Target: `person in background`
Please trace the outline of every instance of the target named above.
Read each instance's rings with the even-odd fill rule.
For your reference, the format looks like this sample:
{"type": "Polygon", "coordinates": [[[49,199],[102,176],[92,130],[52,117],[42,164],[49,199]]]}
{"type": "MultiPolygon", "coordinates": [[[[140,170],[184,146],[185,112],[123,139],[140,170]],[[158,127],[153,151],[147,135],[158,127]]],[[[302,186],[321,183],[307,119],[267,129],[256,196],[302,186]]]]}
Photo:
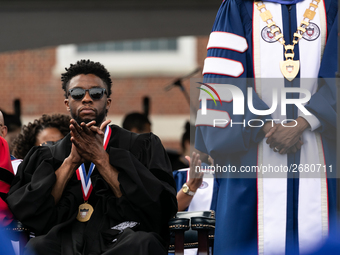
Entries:
{"type": "Polygon", "coordinates": [[[49,115],[44,114],[41,118],[35,120],[23,126],[21,133],[18,136],[13,142],[13,154],[16,158],[20,159],[24,159],[24,158],[32,147],[42,145],[46,143],[52,144],[60,140],[64,137],[69,133],[70,116],[61,114],[57,114],[49,115]]]}
{"type": "MultiPolygon", "coordinates": [[[[10,157],[9,148],[7,142],[0,132],[0,226],[5,227],[11,224],[13,220],[13,216],[5,200],[8,192],[10,188],[11,183],[14,177],[14,175],[10,157]]],[[[2,115],[0,111],[0,128],[3,132],[1,118],[2,115]]]]}
{"type": "MultiPolygon", "coordinates": [[[[189,156],[185,156],[189,163],[189,168],[180,169],[172,172],[173,173],[177,188],[178,211],[207,211],[211,210],[215,211],[217,197],[218,185],[214,177],[214,172],[208,167],[213,165],[212,160],[209,156],[198,151],[194,151],[191,158],[189,156]],[[201,162],[201,156],[205,162],[201,162]]],[[[197,248],[193,248],[191,249],[185,249],[184,254],[187,255],[197,255],[197,248]]]]}
{"type": "Polygon", "coordinates": [[[14,114],[12,115],[5,113],[7,112],[2,111],[2,113],[4,121],[4,125],[8,126],[7,127],[7,132],[5,136],[5,138],[9,147],[10,153],[13,154],[13,142],[20,132],[21,131],[22,123],[20,119],[19,115],[14,114]]]}
{"type": "Polygon", "coordinates": [[[179,154],[177,151],[169,150],[167,150],[169,158],[171,162],[172,166],[172,170],[175,171],[180,169],[187,168],[189,167],[189,163],[187,159],[186,160],[186,156],[190,155],[190,152],[193,147],[193,142],[191,142],[190,136],[190,132],[195,132],[195,126],[191,125],[189,121],[188,120],[185,124],[184,129],[185,129],[181,137],[181,150],[179,154]]]}
{"type": "Polygon", "coordinates": [[[1,238],[0,250],[0,254],[4,254],[8,255],[15,254],[19,254],[19,250],[18,246],[15,241],[10,241],[13,240],[12,232],[5,229],[8,228],[16,228],[16,221],[14,220],[12,212],[9,209],[7,204],[5,200],[8,192],[16,170],[21,161],[16,159],[11,155],[9,153],[9,148],[7,142],[4,138],[6,137],[7,133],[7,127],[4,123],[3,115],[0,110],[0,234],[1,238]]]}
{"type": "Polygon", "coordinates": [[[143,133],[150,133],[151,131],[151,123],[147,116],[144,114],[137,112],[134,112],[127,114],[124,119],[122,125],[123,128],[132,132],[140,134],[143,133]]]}
{"type": "MultiPolygon", "coordinates": [[[[0,110],[0,136],[6,139],[7,133],[8,133],[8,129],[4,122],[4,120],[2,112],[0,110]]],[[[18,166],[21,162],[22,161],[21,159],[17,159],[12,155],[10,155],[10,157],[12,165],[13,173],[15,174],[17,170],[18,166]]]]}
{"type": "Polygon", "coordinates": [[[4,138],[6,137],[8,130],[7,126],[5,125],[4,120],[3,114],[0,110],[0,136],[4,138]]]}
{"type": "MultiPolygon", "coordinates": [[[[173,163],[173,167],[178,168],[172,171],[173,173],[177,188],[178,211],[202,211],[215,210],[218,186],[215,181],[214,176],[210,171],[206,171],[212,163],[211,159],[208,155],[196,150],[192,152],[192,157],[188,156],[193,149],[194,139],[191,139],[190,132],[195,132],[195,127],[188,122],[185,123],[185,131],[182,135],[181,142],[182,152],[173,163]],[[201,168],[202,164],[204,168],[203,167],[201,172],[201,168]]],[[[197,248],[193,248],[191,249],[185,249],[184,254],[187,255],[197,255],[197,248]]]]}
{"type": "Polygon", "coordinates": [[[189,163],[189,168],[181,169],[173,172],[177,187],[177,191],[178,211],[185,211],[187,210],[192,211],[211,210],[209,209],[215,210],[215,202],[216,202],[213,198],[213,192],[215,197],[217,191],[213,174],[213,172],[209,166],[212,165],[211,161],[212,159],[203,153],[196,151],[193,151],[191,159],[189,156],[185,156],[189,163]],[[200,158],[201,156],[206,159],[207,157],[209,162],[202,162],[200,158]]]}
{"type": "MultiPolygon", "coordinates": [[[[219,182],[214,247],[214,255],[239,254],[247,247],[259,254],[308,254],[319,246],[336,226],[337,217],[336,208],[336,138],[337,99],[335,75],[337,69],[338,35],[338,0],[271,0],[261,1],[239,0],[228,0],[222,2],[217,14],[207,46],[207,57],[204,62],[202,89],[209,89],[221,97],[219,103],[202,98],[201,109],[197,114],[195,148],[212,156],[216,166],[226,170],[215,174],[219,182]],[[237,102],[241,95],[246,98],[242,104],[244,110],[242,114],[235,112],[241,108],[237,102]],[[229,119],[223,125],[215,126],[215,119],[229,119]],[[293,102],[303,100],[302,104],[283,102],[293,102]],[[314,170],[319,165],[323,171],[314,170]]],[[[201,89],[201,96],[208,94],[201,89]]]]}

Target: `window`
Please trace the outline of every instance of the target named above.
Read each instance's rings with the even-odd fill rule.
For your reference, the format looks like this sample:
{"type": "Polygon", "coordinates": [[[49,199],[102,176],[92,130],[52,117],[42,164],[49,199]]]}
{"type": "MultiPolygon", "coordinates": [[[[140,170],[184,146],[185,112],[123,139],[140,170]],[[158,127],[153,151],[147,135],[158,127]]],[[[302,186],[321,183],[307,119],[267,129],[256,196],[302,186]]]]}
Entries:
{"type": "Polygon", "coordinates": [[[89,59],[102,63],[110,72],[114,76],[148,76],[177,75],[182,75],[192,71],[197,67],[196,56],[196,37],[187,36],[186,37],[172,38],[148,39],[125,41],[116,41],[112,42],[96,43],[77,45],[63,45],[58,47],[57,52],[57,63],[54,71],[57,75],[64,71],[64,68],[81,59],[89,59]]]}
{"type": "Polygon", "coordinates": [[[149,39],[128,41],[106,42],[102,43],[82,44],[77,46],[77,52],[140,52],[145,51],[143,52],[152,51],[177,51],[177,39],[172,38],[170,39],[149,39]]]}

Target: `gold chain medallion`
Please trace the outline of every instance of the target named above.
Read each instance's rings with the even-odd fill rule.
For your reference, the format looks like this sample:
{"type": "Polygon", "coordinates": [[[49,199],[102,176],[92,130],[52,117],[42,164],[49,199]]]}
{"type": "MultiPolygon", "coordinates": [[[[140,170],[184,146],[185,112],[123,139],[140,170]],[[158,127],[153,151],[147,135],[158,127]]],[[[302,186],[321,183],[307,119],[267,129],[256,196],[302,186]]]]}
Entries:
{"type": "Polygon", "coordinates": [[[78,213],[77,217],[76,217],[78,221],[83,222],[87,222],[90,218],[94,210],[92,206],[86,202],[80,205],[79,206],[78,213]]]}
{"type": "Polygon", "coordinates": [[[281,61],[280,62],[280,68],[282,73],[287,80],[291,81],[295,78],[299,71],[299,60],[293,61],[295,60],[287,59],[289,60],[281,61]]]}
{"type": "Polygon", "coordinates": [[[284,40],[283,35],[280,31],[281,31],[274,21],[273,22],[273,17],[270,11],[266,9],[265,5],[261,0],[256,3],[257,8],[260,12],[261,19],[267,24],[267,27],[271,29],[271,33],[275,36],[275,40],[279,41],[285,48],[285,60],[280,62],[280,70],[283,75],[287,80],[291,81],[295,78],[299,71],[300,66],[300,62],[297,60],[293,60],[294,56],[294,48],[301,38],[304,33],[305,33],[310,21],[315,17],[316,12],[315,12],[318,7],[318,5],[321,0],[312,0],[309,6],[306,10],[303,16],[304,17],[299,26],[294,34],[293,41],[293,45],[286,45],[284,40]]]}

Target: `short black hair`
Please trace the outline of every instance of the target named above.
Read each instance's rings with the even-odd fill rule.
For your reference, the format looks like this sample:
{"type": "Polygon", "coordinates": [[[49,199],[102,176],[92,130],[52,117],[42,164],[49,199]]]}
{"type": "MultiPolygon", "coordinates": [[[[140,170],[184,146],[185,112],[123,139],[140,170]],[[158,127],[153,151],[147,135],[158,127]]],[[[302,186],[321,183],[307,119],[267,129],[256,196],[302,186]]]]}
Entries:
{"type": "Polygon", "coordinates": [[[182,135],[181,142],[181,146],[184,152],[185,148],[185,142],[188,141],[189,141],[190,144],[194,144],[194,143],[193,139],[189,139],[191,138],[191,134],[195,134],[195,129],[197,128],[193,125],[188,121],[185,124],[185,130],[183,134],[182,135]]]}
{"type": "Polygon", "coordinates": [[[137,128],[138,131],[141,132],[143,131],[146,124],[152,125],[151,124],[151,123],[146,115],[138,112],[132,112],[134,113],[127,114],[124,119],[122,125],[123,128],[130,131],[134,128],[137,128]]]}
{"type": "Polygon", "coordinates": [[[61,74],[62,87],[65,92],[65,98],[67,98],[68,90],[67,92],[67,87],[69,83],[70,80],[74,77],[80,74],[93,74],[99,77],[106,84],[107,88],[107,96],[109,97],[111,94],[111,88],[112,82],[110,77],[110,73],[107,70],[102,64],[98,62],[94,62],[90,60],[80,60],[75,64],[70,64],[70,68],[65,68],[66,72],[61,74]]]}
{"type": "Polygon", "coordinates": [[[41,118],[35,119],[33,123],[31,122],[23,126],[21,132],[13,142],[13,154],[16,158],[23,159],[27,154],[32,147],[35,146],[36,140],[37,135],[43,130],[47,128],[57,128],[61,132],[64,137],[69,133],[69,129],[70,121],[71,117],[67,115],[62,114],[58,114],[48,115],[44,114],[41,118]]]}

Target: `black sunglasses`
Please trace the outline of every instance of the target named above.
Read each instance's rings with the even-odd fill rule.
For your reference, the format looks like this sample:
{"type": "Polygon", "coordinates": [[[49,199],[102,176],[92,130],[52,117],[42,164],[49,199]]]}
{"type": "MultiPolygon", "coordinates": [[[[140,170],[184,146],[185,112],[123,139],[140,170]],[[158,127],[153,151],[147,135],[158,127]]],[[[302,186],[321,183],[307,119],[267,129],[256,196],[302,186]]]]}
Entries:
{"type": "Polygon", "coordinates": [[[78,88],[74,88],[69,90],[69,95],[75,100],[82,100],[88,90],[90,97],[94,100],[98,100],[102,98],[105,93],[107,96],[106,90],[103,88],[94,88],[88,89],[78,88]]]}

